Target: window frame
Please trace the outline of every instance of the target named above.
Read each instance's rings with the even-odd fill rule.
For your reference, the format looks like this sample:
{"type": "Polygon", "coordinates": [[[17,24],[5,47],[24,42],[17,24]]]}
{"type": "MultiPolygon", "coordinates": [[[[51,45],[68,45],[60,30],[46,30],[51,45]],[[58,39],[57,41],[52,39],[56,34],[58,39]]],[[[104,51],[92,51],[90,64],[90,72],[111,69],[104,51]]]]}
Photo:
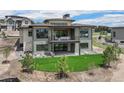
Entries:
{"type": "Polygon", "coordinates": [[[46,28],[40,28],[38,29],[36,29],[36,39],[39,39],[48,38],[48,29],[46,28]],[[45,36],[41,35],[44,34],[42,33],[47,34],[46,36],[44,35],[45,36]],[[46,32],[47,33],[42,32],[44,29],[46,32]],[[37,31],[39,30],[39,32],[37,31]],[[40,31],[41,31],[41,32],[40,33],[40,31]],[[39,34],[40,34],[40,35],[39,36],[39,34]]]}
{"type": "Polygon", "coordinates": [[[28,24],[30,22],[27,20],[25,20],[25,24],[28,24]]]}
{"type": "Polygon", "coordinates": [[[87,42],[85,43],[80,43],[80,48],[83,49],[88,49],[89,47],[89,43],[87,42]],[[87,47],[82,47],[82,45],[85,45],[83,44],[87,44],[87,47]]]}
{"type": "Polygon", "coordinates": [[[28,30],[28,37],[32,37],[33,33],[31,30],[28,30]]]}
{"type": "Polygon", "coordinates": [[[81,29],[80,32],[80,38],[89,38],[89,30],[87,30],[81,29]],[[87,37],[86,35],[87,33],[87,37]],[[83,34],[83,32],[84,32],[84,33],[83,34]]]}
{"type": "Polygon", "coordinates": [[[113,32],[113,36],[115,39],[116,35],[116,32],[114,30],[113,32]]]}

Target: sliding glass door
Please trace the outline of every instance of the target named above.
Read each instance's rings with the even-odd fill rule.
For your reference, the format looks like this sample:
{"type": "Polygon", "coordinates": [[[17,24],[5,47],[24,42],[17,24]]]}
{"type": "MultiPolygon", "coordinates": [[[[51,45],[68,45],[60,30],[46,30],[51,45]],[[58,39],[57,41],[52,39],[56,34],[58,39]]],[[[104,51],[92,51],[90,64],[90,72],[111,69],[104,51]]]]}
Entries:
{"type": "Polygon", "coordinates": [[[55,44],[54,46],[54,50],[55,52],[58,51],[67,51],[68,47],[67,44],[55,44]]]}

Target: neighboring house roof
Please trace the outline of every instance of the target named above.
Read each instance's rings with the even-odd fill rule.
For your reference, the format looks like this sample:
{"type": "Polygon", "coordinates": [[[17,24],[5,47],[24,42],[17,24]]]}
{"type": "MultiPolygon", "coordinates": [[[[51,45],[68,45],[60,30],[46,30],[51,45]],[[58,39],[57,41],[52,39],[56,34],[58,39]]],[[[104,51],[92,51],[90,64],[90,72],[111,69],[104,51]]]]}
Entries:
{"type": "Polygon", "coordinates": [[[53,18],[51,19],[45,19],[44,22],[53,21],[69,21],[74,22],[75,20],[70,19],[58,18],[53,18]]]}
{"type": "Polygon", "coordinates": [[[4,19],[0,19],[0,23],[5,23],[4,19]]]}
{"type": "Polygon", "coordinates": [[[94,25],[84,24],[73,23],[72,26],[82,26],[93,27],[98,27],[94,25]]]}
{"type": "Polygon", "coordinates": [[[21,16],[12,15],[8,15],[4,17],[9,18],[7,17],[15,18],[25,18],[29,19],[29,18],[21,16]]]}
{"type": "Polygon", "coordinates": [[[8,16],[4,16],[9,19],[10,18],[21,18],[22,20],[27,19],[31,21],[33,23],[34,23],[30,18],[21,16],[11,15],[6,15],[8,16]]]}
{"type": "Polygon", "coordinates": [[[123,29],[124,27],[111,27],[109,28],[116,29],[121,29],[119,28],[123,29]]]}

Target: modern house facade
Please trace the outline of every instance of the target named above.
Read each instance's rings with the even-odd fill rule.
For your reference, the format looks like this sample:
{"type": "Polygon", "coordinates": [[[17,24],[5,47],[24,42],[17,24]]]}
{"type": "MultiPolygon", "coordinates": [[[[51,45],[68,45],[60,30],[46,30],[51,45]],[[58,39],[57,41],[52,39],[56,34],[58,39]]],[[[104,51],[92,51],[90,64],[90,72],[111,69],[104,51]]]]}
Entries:
{"type": "Polygon", "coordinates": [[[4,19],[0,19],[0,31],[18,31],[18,29],[19,27],[31,25],[33,23],[31,19],[30,21],[30,19],[26,17],[16,16],[12,15],[8,15],[7,17],[6,15],[4,19]]]}
{"type": "Polygon", "coordinates": [[[117,42],[115,43],[122,44],[123,46],[124,42],[124,27],[112,27],[111,32],[112,43],[113,42],[117,42]]]}
{"type": "Polygon", "coordinates": [[[55,54],[64,53],[71,53],[77,55],[78,55],[82,54],[84,50],[91,51],[92,49],[92,29],[94,26],[89,25],[73,24],[74,20],[70,19],[70,18],[69,14],[67,14],[62,17],[64,18],[47,19],[41,24],[33,24],[26,27],[21,27],[20,30],[20,43],[23,48],[23,51],[30,51],[34,54],[47,55],[45,54],[51,53],[55,54]]]}

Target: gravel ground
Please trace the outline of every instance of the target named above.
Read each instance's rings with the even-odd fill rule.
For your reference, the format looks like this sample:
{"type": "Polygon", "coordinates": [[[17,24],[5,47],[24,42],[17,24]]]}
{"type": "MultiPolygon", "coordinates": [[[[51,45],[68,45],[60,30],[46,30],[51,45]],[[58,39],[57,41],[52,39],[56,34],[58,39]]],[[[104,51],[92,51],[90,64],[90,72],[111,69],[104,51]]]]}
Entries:
{"type": "Polygon", "coordinates": [[[121,59],[118,65],[117,64],[117,69],[113,71],[113,76],[111,80],[111,82],[124,82],[124,55],[121,55],[120,57],[121,59]]]}

